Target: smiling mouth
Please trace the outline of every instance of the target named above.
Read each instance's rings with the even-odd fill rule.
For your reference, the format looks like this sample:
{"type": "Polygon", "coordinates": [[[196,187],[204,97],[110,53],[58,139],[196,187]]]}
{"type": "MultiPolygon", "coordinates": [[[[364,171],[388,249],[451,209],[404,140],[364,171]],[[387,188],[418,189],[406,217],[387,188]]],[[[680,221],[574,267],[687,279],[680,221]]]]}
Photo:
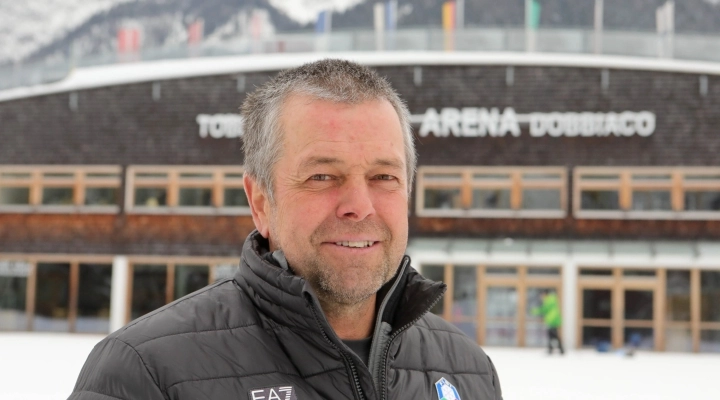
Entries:
{"type": "Polygon", "coordinates": [[[370,247],[376,242],[372,241],[341,241],[339,242],[334,242],[334,244],[339,246],[353,248],[363,248],[370,247]]]}

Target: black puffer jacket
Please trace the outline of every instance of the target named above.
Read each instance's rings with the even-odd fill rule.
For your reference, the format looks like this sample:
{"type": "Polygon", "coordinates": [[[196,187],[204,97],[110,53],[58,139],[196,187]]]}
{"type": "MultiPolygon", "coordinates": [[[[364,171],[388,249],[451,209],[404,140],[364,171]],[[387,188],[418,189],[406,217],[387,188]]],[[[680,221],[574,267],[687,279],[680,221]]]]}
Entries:
{"type": "Polygon", "coordinates": [[[427,311],[438,301],[445,289],[443,284],[425,280],[408,265],[409,259],[405,258],[397,276],[381,290],[379,310],[368,368],[337,336],[327,322],[309,285],[302,279],[264,259],[267,242],[255,232],[247,240],[243,249],[241,267],[233,280],[220,282],[176,301],[133,322],[104,339],[94,348],[82,370],[70,399],[136,400],[145,399],[210,399],[214,400],[331,399],[438,399],[439,384],[455,394],[442,378],[455,387],[462,400],[501,399],[499,382],[491,361],[477,345],[453,326],[427,311]]]}

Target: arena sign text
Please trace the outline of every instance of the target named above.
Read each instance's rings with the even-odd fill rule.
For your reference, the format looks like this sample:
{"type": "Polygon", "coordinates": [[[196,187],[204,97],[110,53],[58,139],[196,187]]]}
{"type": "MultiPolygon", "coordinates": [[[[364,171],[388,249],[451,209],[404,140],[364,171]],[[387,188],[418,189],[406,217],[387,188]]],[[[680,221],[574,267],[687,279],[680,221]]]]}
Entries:
{"type": "Polygon", "coordinates": [[[227,138],[237,138],[241,137],[243,133],[242,126],[242,117],[238,114],[198,114],[196,120],[199,126],[199,136],[202,138],[208,138],[208,137],[216,139],[227,138]]]}
{"type": "Polygon", "coordinates": [[[424,115],[412,115],[412,122],[420,124],[419,135],[425,137],[431,134],[436,137],[502,137],[509,135],[516,137],[521,136],[521,125],[528,126],[530,137],[598,137],[611,136],[628,137],[633,136],[648,137],[654,133],[656,126],[656,115],[648,111],[635,112],[631,111],[615,112],[561,112],[517,114],[513,108],[505,108],[502,112],[497,108],[479,108],[467,107],[462,109],[454,108],[442,108],[439,113],[435,108],[428,108],[424,115]]]}

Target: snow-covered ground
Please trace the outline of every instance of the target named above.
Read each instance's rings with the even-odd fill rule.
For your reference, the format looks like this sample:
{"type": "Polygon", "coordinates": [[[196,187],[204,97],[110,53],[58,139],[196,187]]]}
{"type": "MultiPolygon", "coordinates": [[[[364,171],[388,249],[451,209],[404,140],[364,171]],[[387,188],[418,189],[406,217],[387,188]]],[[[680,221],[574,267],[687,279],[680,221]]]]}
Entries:
{"type": "MultiPolygon", "coordinates": [[[[662,400],[671,399],[720,400],[720,388],[718,381],[720,370],[720,354],[639,353],[635,357],[629,358],[611,353],[603,354],[588,350],[576,351],[564,356],[548,356],[540,349],[485,348],[498,369],[506,400],[588,400],[603,399],[662,400]]],[[[77,376],[90,350],[102,337],[97,335],[22,333],[0,333],[0,400],[43,400],[67,398],[73,387],[77,376]]],[[[459,393],[463,399],[474,400],[473,394],[459,393]]]]}

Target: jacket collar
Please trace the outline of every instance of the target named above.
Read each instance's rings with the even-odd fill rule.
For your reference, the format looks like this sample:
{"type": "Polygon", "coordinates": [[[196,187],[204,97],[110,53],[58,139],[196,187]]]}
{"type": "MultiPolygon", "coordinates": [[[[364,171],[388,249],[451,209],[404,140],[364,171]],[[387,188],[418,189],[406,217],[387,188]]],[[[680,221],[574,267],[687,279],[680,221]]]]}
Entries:
{"type": "MultiPolygon", "coordinates": [[[[268,243],[257,231],[253,231],[246,240],[243,247],[240,267],[235,276],[235,281],[248,292],[257,309],[282,325],[293,324],[305,329],[316,330],[322,327],[315,322],[314,306],[321,313],[318,300],[308,282],[290,271],[267,261],[268,243]]],[[[377,303],[379,307],[386,295],[390,296],[383,310],[375,310],[382,312],[382,321],[387,322],[393,327],[400,328],[419,319],[446,290],[445,284],[425,279],[409,265],[409,257],[405,256],[397,275],[379,290],[377,303]],[[398,284],[394,286],[395,280],[399,280],[398,284]]],[[[326,330],[329,326],[322,314],[321,323],[326,330]]]]}

